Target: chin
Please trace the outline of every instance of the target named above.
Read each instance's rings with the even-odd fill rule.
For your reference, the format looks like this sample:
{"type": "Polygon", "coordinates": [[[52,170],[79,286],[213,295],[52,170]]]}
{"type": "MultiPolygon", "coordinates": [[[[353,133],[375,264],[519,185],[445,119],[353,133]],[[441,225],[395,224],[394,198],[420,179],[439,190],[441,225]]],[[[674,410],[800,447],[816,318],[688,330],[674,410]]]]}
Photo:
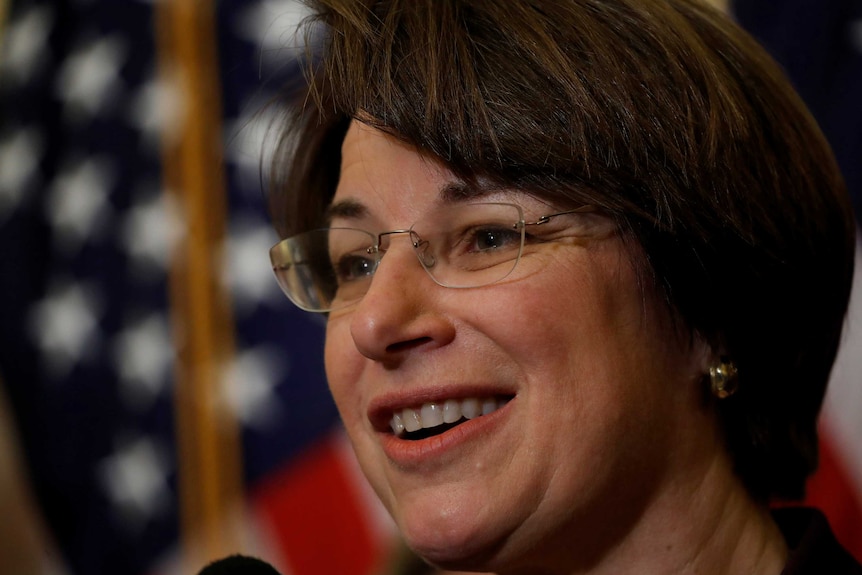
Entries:
{"type": "Polygon", "coordinates": [[[482,528],[477,522],[466,525],[456,521],[420,521],[412,523],[399,523],[399,527],[407,545],[420,557],[437,567],[449,570],[471,570],[488,571],[502,550],[506,538],[498,535],[489,528],[482,528]]]}

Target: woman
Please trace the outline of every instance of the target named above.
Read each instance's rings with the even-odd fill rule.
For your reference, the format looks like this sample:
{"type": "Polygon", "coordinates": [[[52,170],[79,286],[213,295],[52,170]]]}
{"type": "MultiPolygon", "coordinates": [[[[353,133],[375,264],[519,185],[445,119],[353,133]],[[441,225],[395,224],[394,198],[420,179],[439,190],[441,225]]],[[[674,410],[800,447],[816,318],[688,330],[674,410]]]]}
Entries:
{"type": "Polygon", "coordinates": [[[329,0],[316,5],[324,43],[309,60],[309,87],[296,101],[275,164],[274,218],[285,238],[270,254],[285,293],[304,310],[328,313],[325,356],[329,385],[363,470],[412,549],[437,567],[504,573],[822,573],[860,573],[815,511],[768,512],[771,500],[799,498],[816,461],[816,418],[840,335],[852,274],[854,223],[840,176],[824,138],[774,64],[753,41],[715,10],[696,0],[437,1],[429,0],[329,0]]]}

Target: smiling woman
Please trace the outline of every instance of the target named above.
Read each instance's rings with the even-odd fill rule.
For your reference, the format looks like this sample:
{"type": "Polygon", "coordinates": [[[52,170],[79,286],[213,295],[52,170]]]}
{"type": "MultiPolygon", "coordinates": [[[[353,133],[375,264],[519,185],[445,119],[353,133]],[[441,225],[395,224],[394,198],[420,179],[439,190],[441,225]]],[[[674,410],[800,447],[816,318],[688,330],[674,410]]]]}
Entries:
{"type": "Polygon", "coordinates": [[[836,165],[818,129],[777,68],[756,44],[714,8],[695,0],[437,1],[427,0],[329,1],[314,4],[324,38],[308,62],[308,87],[293,95],[274,169],[273,216],[285,239],[270,251],[276,277],[288,297],[304,310],[328,313],[325,360],[330,388],[363,470],[412,549],[434,566],[501,573],[755,573],[759,574],[860,573],[813,509],[769,513],[771,498],[797,498],[816,463],[816,418],[840,335],[853,266],[854,222],[836,165]]]}

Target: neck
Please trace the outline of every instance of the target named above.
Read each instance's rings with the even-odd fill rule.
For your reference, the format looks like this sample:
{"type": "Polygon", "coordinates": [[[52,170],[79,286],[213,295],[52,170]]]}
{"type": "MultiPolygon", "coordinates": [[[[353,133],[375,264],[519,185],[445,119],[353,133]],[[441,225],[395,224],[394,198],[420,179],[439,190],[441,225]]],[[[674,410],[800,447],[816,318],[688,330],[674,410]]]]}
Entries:
{"type": "MultiPolygon", "coordinates": [[[[590,561],[589,566],[568,563],[564,568],[560,562],[537,569],[534,564],[528,571],[532,575],[613,575],[645,573],[667,575],[780,575],[787,560],[787,549],[782,535],[766,507],[753,500],[733,472],[730,460],[721,449],[713,452],[714,456],[700,461],[700,466],[689,468],[689,473],[678,474],[646,507],[627,534],[607,549],[597,561],[590,561]]],[[[526,575],[514,570],[510,575],[526,575]]],[[[500,571],[499,575],[510,574],[506,571],[500,571]]]]}
{"type": "Polygon", "coordinates": [[[623,561],[631,560],[628,571],[617,569],[616,573],[638,572],[671,574],[726,575],[744,573],[754,575],[780,575],[787,560],[787,550],[783,537],[766,507],[754,501],[732,471],[730,463],[723,457],[712,463],[700,482],[687,487],[680,486],[678,492],[667,495],[647,512],[655,512],[630,540],[635,553],[622,556],[623,561]],[[645,557],[653,564],[644,567],[645,557]]]}

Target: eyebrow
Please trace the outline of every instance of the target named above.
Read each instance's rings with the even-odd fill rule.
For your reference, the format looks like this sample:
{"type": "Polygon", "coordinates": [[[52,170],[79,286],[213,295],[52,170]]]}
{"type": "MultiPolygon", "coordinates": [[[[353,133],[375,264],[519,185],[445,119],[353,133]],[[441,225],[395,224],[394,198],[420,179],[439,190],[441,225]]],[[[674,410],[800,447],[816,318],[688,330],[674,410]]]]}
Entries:
{"type": "Polygon", "coordinates": [[[451,204],[479,199],[493,193],[501,191],[503,188],[486,180],[479,180],[469,184],[462,181],[458,181],[449,183],[442,188],[439,193],[440,200],[444,203],[451,204]]]}
{"type": "Polygon", "coordinates": [[[330,204],[326,209],[324,213],[324,220],[328,226],[334,218],[353,219],[359,219],[367,216],[369,212],[368,208],[364,205],[356,200],[346,199],[330,204]]]}
{"type": "MultiPolygon", "coordinates": [[[[478,199],[504,189],[487,181],[481,181],[469,184],[460,181],[446,183],[439,191],[438,196],[440,203],[449,205],[478,199]]],[[[330,204],[323,214],[328,225],[335,218],[351,219],[360,219],[369,216],[369,209],[359,201],[351,199],[345,199],[330,204]]]]}

